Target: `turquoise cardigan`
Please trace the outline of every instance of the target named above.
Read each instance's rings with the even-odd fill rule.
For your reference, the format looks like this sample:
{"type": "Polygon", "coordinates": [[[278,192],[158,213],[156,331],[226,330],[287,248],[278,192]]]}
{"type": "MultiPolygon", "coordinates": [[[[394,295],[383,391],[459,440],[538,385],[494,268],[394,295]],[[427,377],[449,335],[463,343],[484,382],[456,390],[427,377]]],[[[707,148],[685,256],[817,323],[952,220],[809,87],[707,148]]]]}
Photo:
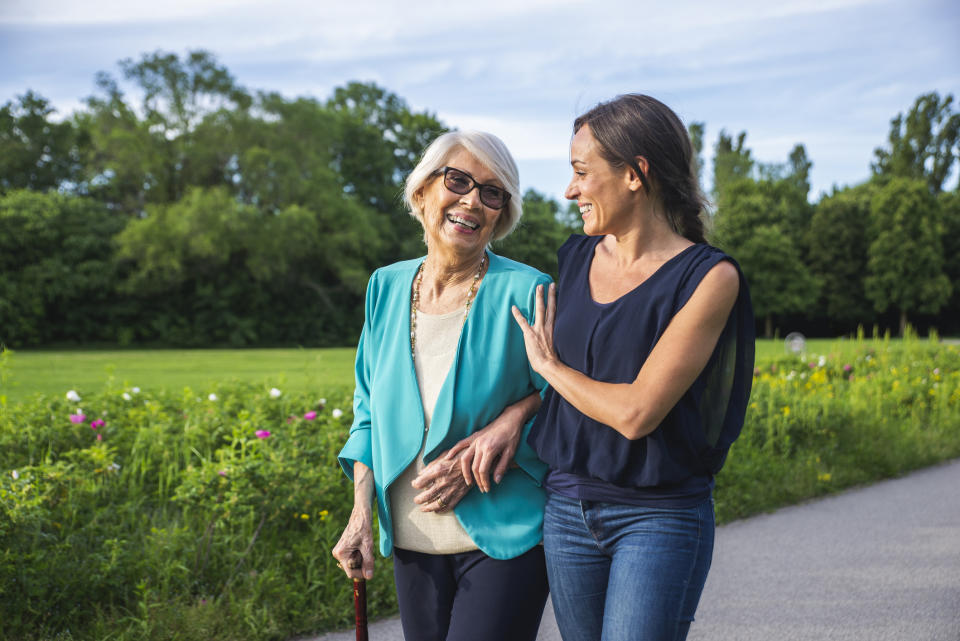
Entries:
{"type": "MultiPolygon", "coordinates": [[[[355,371],[354,419],[348,440],[339,455],[340,466],[353,481],[353,463],[359,461],[373,469],[379,515],[381,553],[388,557],[393,550],[392,519],[388,494],[391,485],[413,461],[424,443],[424,415],[410,347],[410,297],[412,281],[423,258],[401,262],[376,270],[368,284],[365,307],[365,321],[357,351],[355,371]]],[[[489,268],[479,287],[461,334],[455,359],[438,395],[423,455],[427,463],[476,430],[483,428],[500,414],[505,407],[546,386],[546,382],[528,366],[522,334],[510,311],[514,304],[532,321],[536,285],[550,283],[549,277],[533,268],[488,252],[489,268]]],[[[453,510],[471,539],[486,554],[499,560],[516,557],[541,542],[545,494],[541,483],[547,468],[525,441],[533,421],[526,425],[514,460],[520,467],[510,469],[490,493],[482,493],[474,486],[453,510]]]]}

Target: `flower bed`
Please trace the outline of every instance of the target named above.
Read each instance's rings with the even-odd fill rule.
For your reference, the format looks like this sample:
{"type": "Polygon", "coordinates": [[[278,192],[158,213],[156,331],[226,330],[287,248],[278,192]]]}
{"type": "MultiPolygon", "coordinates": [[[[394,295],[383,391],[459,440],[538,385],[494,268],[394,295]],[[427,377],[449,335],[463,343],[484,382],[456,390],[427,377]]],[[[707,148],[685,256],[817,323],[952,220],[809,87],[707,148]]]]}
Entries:
{"type": "MultiPolygon", "coordinates": [[[[349,397],[325,399],[237,382],[200,392],[142,391],[136,388],[66,391],[57,398],[39,396],[20,404],[0,405],[0,639],[182,639],[189,640],[288,639],[296,635],[348,626],[352,620],[351,588],[329,554],[352,507],[352,489],[334,460],[351,421],[349,397]]],[[[758,362],[746,425],[717,481],[716,501],[721,522],[960,456],[960,351],[957,346],[910,339],[847,341],[834,352],[758,362]]],[[[395,613],[391,561],[378,558],[375,578],[368,587],[371,618],[395,613]]]]}

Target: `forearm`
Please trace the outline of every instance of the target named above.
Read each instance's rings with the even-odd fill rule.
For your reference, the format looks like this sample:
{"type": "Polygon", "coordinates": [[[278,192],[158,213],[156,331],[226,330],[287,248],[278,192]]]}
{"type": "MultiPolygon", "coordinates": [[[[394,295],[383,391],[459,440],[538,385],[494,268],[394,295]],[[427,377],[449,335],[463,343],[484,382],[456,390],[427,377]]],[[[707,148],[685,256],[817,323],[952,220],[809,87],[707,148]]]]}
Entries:
{"type": "Polygon", "coordinates": [[[519,431],[522,430],[523,426],[530,420],[540,407],[542,400],[539,392],[534,392],[519,401],[506,407],[501,414],[501,418],[505,419],[512,426],[519,431]]]}
{"type": "Polygon", "coordinates": [[[372,521],[372,505],[375,492],[375,488],[373,471],[366,465],[360,461],[356,461],[353,468],[354,474],[354,502],[353,511],[354,515],[364,517],[372,521]]]}
{"type": "Polygon", "coordinates": [[[649,434],[658,426],[665,416],[665,412],[653,405],[645,404],[643,396],[637,391],[637,382],[620,384],[597,381],[570,367],[557,360],[553,360],[540,372],[554,390],[579,411],[590,418],[610,427],[628,439],[639,439],[649,434]]]}

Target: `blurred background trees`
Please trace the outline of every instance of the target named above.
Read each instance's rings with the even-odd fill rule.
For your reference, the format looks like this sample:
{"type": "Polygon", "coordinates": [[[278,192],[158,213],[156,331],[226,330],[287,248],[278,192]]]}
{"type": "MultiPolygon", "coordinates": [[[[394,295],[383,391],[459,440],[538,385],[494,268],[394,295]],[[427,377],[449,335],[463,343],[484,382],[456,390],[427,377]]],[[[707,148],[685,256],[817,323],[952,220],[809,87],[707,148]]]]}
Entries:
{"type": "MultiPolygon", "coordinates": [[[[412,110],[402,98],[372,83],[352,82],[336,89],[326,101],[246,89],[207,51],[192,51],[183,56],[159,51],[119,62],[119,76],[102,71],[83,109],[60,119],[46,98],[29,90],[0,107],[0,343],[15,347],[81,343],[206,346],[351,344],[359,333],[365,282],[375,267],[424,253],[421,230],[401,203],[402,182],[426,145],[448,127],[431,112],[412,110]]],[[[859,324],[902,328],[906,322],[954,333],[960,327],[960,195],[957,184],[960,120],[951,96],[922,94],[908,111],[893,118],[887,143],[876,150],[869,182],[838,189],[811,203],[809,175],[813,162],[799,142],[783,163],[765,164],[754,159],[744,130],[734,136],[722,129],[714,146],[710,239],[737,259],[750,281],[760,332],[770,335],[799,329],[814,336],[853,332],[859,324]]],[[[556,275],[556,248],[580,227],[578,210],[528,189],[521,226],[493,250],[556,275]]],[[[704,123],[690,123],[698,170],[703,173],[704,123]]]]}

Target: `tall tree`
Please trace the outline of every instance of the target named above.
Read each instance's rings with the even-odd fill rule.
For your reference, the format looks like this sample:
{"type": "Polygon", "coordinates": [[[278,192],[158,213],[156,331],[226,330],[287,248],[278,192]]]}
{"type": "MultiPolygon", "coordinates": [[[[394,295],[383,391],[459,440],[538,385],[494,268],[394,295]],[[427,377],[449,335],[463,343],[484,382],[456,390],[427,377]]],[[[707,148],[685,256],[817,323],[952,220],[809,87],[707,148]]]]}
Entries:
{"type": "Polygon", "coordinates": [[[0,197],[0,338],[0,342],[12,346],[33,346],[58,341],[97,341],[116,340],[116,327],[124,322],[122,301],[114,294],[118,277],[112,257],[112,241],[125,222],[113,215],[104,205],[93,200],[54,192],[43,193],[27,190],[14,190],[0,197]]]}
{"type": "Polygon", "coordinates": [[[745,145],[746,134],[745,130],[739,134],[735,144],[732,138],[725,130],[721,130],[714,148],[713,191],[715,201],[719,202],[726,187],[736,180],[750,176],[755,163],[751,157],[751,152],[745,145]]]}
{"type": "Polygon", "coordinates": [[[79,176],[80,149],[87,141],[69,120],[55,122],[52,117],[55,111],[47,99],[30,90],[15,101],[9,101],[0,108],[0,193],[15,189],[29,189],[41,191],[73,185],[79,176]]]}
{"type": "Polygon", "coordinates": [[[337,88],[326,104],[336,117],[339,129],[338,141],[332,148],[334,167],[342,178],[345,191],[355,195],[359,201],[386,215],[384,226],[391,229],[385,248],[384,260],[388,262],[422,253],[422,229],[407,213],[401,202],[402,184],[428,144],[448,128],[430,112],[414,112],[402,98],[373,83],[350,82],[346,86],[337,88]]]}
{"type": "Polygon", "coordinates": [[[138,92],[129,102],[115,78],[106,72],[99,73],[96,81],[100,93],[87,99],[88,111],[80,120],[92,137],[94,150],[88,161],[90,192],[112,200],[117,207],[130,213],[141,214],[147,203],[171,203],[182,197],[189,186],[212,186],[226,183],[229,155],[210,153],[210,141],[223,141],[213,130],[224,127],[225,114],[245,112],[253,100],[211,53],[200,50],[189,52],[183,60],[175,54],[160,51],[143,55],[138,62],[128,58],[119,63],[123,76],[138,92]]]}
{"type": "Polygon", "coordinates": [[[960,191],[941,192],[938,198],[944,226],[943,243],[944,271],[949,281],[954,285],[949,301],[940,311],[940,329],[954,333],[960,333],[960,191]]]}
{"type": "Polygon", "coordinates": [[[901,336],[904,331],[911,313],[937,313],[949,298],[952,287],[945,273],[942,239],[944,230],[937,199],[931,194],[927,182],[903,178],[893,178],[875,194],[871,202],[871,217],[872,241],[868,250],[868,275],[865,281],[865,291],[879,313],[891,308],[899,311],[901,336]]]}
{"type": "MultiPolygon", "coordinates": [[[[943,190],[944,185],[960,155],[960,114],[953,109],[953,96],[949,94],[942,98],[936,91],[918,97],[907,115],[899,114],[892,120],[887,146],[875,150],[875,160],[872,166],[873,174],[880,179],[899,177],[925,180],[930,190],[936,194],[943,190]]],[[[956,188],[960,190],[960,179],[956,188]]]]}
{"type": "Polygon", "coordinates": [[[775,316],[809,311],[818,296],[819,283],[802,259],[802,254],[794,233],[786,228],[782,181],[755,181],[749,178],[741,178],[728,184],[721,193],[711,237],[712,242],[735,258],[740,263],[751,289],[751,294],[757,316],[764,319],[764,334],[769,337],[773,335],[775,316]]]}
{"type": "Polygon", "coordinates": [[[822,284],[818,314],[824,314],[836,332],[851,331],[858,324],[867,324],[874,320],[873,307],[864,290],[864,281],[867,271],[867,252],[870,241],[868,224],[871,214],[870,203],[874,188],[871,183],[834,192],[817,203],[808,233],[809,267],[822,284]]]}
{"type": "Polygon", "coordinates": [[[704,141],[705,123],[701,122],[691,122],[688,127],[688,131],[693,149],[693,167],[695,171],[702,188],[703,180],[703,170],[704,164],[702,154],[704,141]]]}

